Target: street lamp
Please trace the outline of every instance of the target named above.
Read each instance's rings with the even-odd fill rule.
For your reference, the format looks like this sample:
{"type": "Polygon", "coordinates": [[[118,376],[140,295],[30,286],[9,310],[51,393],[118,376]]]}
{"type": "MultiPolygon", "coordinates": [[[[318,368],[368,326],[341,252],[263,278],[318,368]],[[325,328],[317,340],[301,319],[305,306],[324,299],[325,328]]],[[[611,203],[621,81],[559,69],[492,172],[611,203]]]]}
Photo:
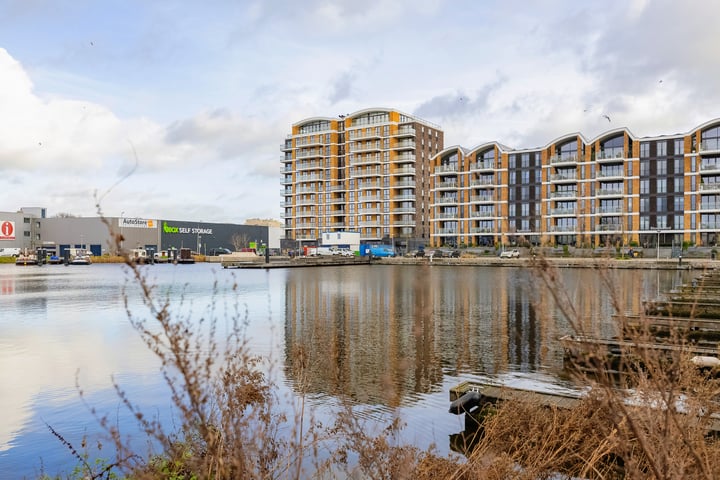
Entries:
{"type": "Polygon", "coordinates": [[[656,229],[657,234],[656,249],[656,260],[659,261],[659,244],[661,229],[659,228],[656,229]]]}

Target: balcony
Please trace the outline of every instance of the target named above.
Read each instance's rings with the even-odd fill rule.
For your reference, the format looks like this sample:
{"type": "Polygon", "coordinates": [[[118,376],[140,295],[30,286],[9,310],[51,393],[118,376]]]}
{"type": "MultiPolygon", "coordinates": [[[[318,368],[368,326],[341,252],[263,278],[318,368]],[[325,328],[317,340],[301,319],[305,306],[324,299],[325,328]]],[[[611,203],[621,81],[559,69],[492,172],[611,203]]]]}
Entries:
{"type": "Polygon", "coordinates": [[[616,215],[621,214],[623,213],[622,208],[623,207],[617,206],[600,206],[597,211],[601,215],[609,215],[607,214],[616,215]]]}
{"type": "Polygon", "coordinates": [[[416,160],[416,155],[414,154],[404,153],[402,154],[396,155],[392,160],[392,162],[397,163],[414,163],[416,160]]]}
{"type": "Polygon", "coordinates": [[[494,198],[493,195],[474,195],[470,197],[470,202],[473,203],[487,203],[494,202],[494,198]]]}
{"type": "Polygon", "coordinates": [[[403,179],[398,181],[393,184],[392,185],[393,188],[398,188],[402,187],[407,188],[414,188],[416,187],[416,183],[414,179],[403,179]]]}
{"type": "Polygon", "coordinates": [[[303,158],[322,157],[326,156],[323,149],[301,149],[296,151],[296,158],[298,159],[303,158]]]}
{"type": "Polygon", "coordinates": [[[595,161],[599,163],[614,163],[623,162],[626,160],[625,153],[620,151],[614,151],[600,151],[596,153],[595,157],[595,161]]]}
{"type": "Polygon", "coordinates": [[[296,162],[295,166],[297,171],[306,170],[313,170],[322,168],[322,164],[319,162],[310,162],[305,161],[301,162],[296,162]]]}
{"type": "Polygon", "coordinates": [[[565,164],[569,165],[576,164],[578,160],[577,154],[561,154],[559,155],[552,155],[550,158],[550,163],[553,165],[558,165],[565,164]]]}
{"type": "Polygon", "coordinates": [[[699,151],[701,155],[711,154],[715,154],[720,153],[720,139],[708,139],[710,140],[705,140],[700,143],[699,147],[699,151]]]}
{"type": "Polygon", "coordinates": [[[397,168],[391,171],[391,175],[396,176],[405,176],[410,175],[414,176],[416,173],[416,169],[412,167],[400,167],[402,168],[397,168]]]}
{"type": "Polygon", "coordinates": [[[352,168],[350,171],[350,176],[355,178],[359,177],[372,176],[378,176],[382,174],[382,169],[378,168],[352,168]]]}
{"type": "Polygon", "coordinates": [[[362,220],[358,221],[358,226],[363,227],[378,227],[382,225],[380,221],[381,220],[362,220]]]}
{"type": "Polygon", "coordinates": [[[603,179],[612,179],[614,178],[621,179],[625,178],[624,173],[621,169],[617,169],[604,171],[602,169],[596,172],[596,178],[603,179]]]}
{"type": "Polygon", "coordinates": [[[491,170],[495,169],[495,162],[491,161],[485,161],[481,162],[475,162],[470,165],[470,171],[491,170]]]}
{"type": "Polygon", "coordinates": [[[720,202],[713,202],[711,203],[701,203],[700,207],[700,211],[716,211],[720,210],[720,202]]]}
{"type": "Polygon", "coordinates": [[[397,131],[396,136],[401,137],[414,137],[416,134],[415,129],[414,127],[406,126],[401,126],[403,127],[399,127],[397,131]]]}
{"type": "Polygon", "coordinates": [[[435,233],[439,235],[457,235],[458,233],[457,229],[455,228],[439,228],[435,233]]]}
{"type": "Polygon", "coordinates": [[[395,146],[395,150],[415,150],[416,146],[415,141],[413,140],[406,140],[398,142],[395,146]]]}
{"type": "Polygon", "coordinates": [[[576,208],[554,208],[550,210],[550,215],[553,216],[574,216],[578,213],[576,208]]]}
{"type": "Polygon", "coordinates": [[[296,176],[296,181],[297,183],[308,182],[313,182],[321,180],[325,180],[324,179],[323,175],[319,174],[312,174],[308,175],[300,175],[296,176]]]}
{"type": "Polygon", "coordinates": [[[710,173],[716,174],[720,172],[720,163],[710,162],[702,162],[700,166],[700,168],[701,172],[705,174],[710,173]]]}
{"type": "Polygon", "coordinates": [[[600,224],[602,225],[597,225],[595,229],[595,232],[601,233],[614,232],[621,232],[622,230],[622,225],[620,224],[600,224]]]}
{"type": "MultiPolygon", "coordinates": [[[[380,195],[362,195],[358,196],[357,201],[361,203],[366,202],[377,202],[381,201],[381,199],[380,195]]],[[[414,199],[414,195],[412,198],[414,199]]]]}
{"type": "Polygon", "coordinates": [[[417,199],[415,194],[400,194],[402,195],[397,195],[392,197],[393,202],[394,201],[414,201],[417,199]]]}
{"type": "Polygon", "coordinates": [[[407,218],[393,219],[390,224],[394,227],[401,227],[414,226],[416,225],[416,221],[414,217],[411,217],[407,218]]]}
{"type": "Polygon", "coordinates": [[[453,173],[458,171],[458,167],[457,164],[452,164],[448,165],[442,165],[435,167],[434,172],[435,174],[446,173],[453,173]]]}
{"type": "Polygon", "coordinates": [[[554,199],[559,198],[576,198],[577,196],[577,191],[573,190],[571,191],[559,191],[551,192],[550,194],[550,198],[554,199]]]}
{"type": "Polygon", "coordinates": [[[356,153],[367,152],[380,151],[382,150],[380,142],[368,142],[366,143],[351,143],[349,149],[349,153],[356,153]]]}
{"type": "Polygon", "coordinates": [[[363,165],[374,164],[379,164],[383,162],[382,155],[363,155],[355,157],[349,162],[351,166],[363,165]]]}
{"type": "Polygon", "coordinates": [[[458,182],[456,181],[440,181],[442,182],[437,182],[434,187],[435,190],[457,190],[459,186],[458,182]]]}
{"type": "Polygon", "coordinates": [[[381,208],[360,208],[362,209],[358,209],[358,213],[362,215],[370,214],[377,215],[381,213],[381,208]]]}
{"type": "Polygon", "coordinates": [[[395,214],[408,214],[406,213],[415,214],[416,212],[416,208],[414,207],[399,207],[401,208],[396,208],[392,209],[392,213],[395,214]]]}
{"type": "Polygon", "coordinates": [[[550,231],[558,233],[559,232],[561,233],[576,232],[577,227],[573,225],[554,225],[556,226],[551,226],[550,231]]]}
{"type": "Polygon", "coordinates": [[[378,189],[381,188],[381,182],[363,182],[363,183],[357,185],[358,190],[374,189],[378,189]]]}
{"type": "Polygon", "coordinates": [[[700,225],[700,229],[707,230],[719,230],[720,228],[720,223],[715,222],[713,223],[701,223],[700,225]]]}
{"type": "Polygon", "coordinates": [[[494,217],[495,215],[494,211],[490,210],[491,211],[485,211],[479,210],[481,211],[472,211],[471,214],[471,218],[487,218],[494,217]]]}
{"type": "Polygon", "coordinates": [[[623,196],[624,189],[620,188],[614,188],[612,189],[600,189],[596,190],[596,196],[599,197],[610,197],[623,196]]]}
{"type": "Polygon", "coordinates": [[[369,139],[377,139],[382,138],[379,128],[371,128],[369,132],[364,128],[360,128],[358,129],[348,130],[348,137],[350,140],[369,139]]]}
{"type": "Polygon", "coordinates": [[[455,197],[438,197],[440,198],[436,198],[435,203],[438,204],[457,204],[459,200],[455,197]]]}
{"type": "Polygon", "coordinates": [[[699,191],[708,192],[716,192],[720,191],[720,183],[701,183],[699,189],[699,191]]]}
{"type": "Polygon", "coordinates": [[[573,182],[577,181],[577,173],[573,171],[574,172],[551,174],[550,181],[554,183],[573,182]]]}
{"type": "Polygon", "coordinates": [[[442,212],[437,214],[436,214],[434,218],[437,219],[457,219],[459,215],[458,212],[450,212],[448,213],[442,212]]]}
{"type": "Polygon", "coordinates": [[[298,199],[296,200],[296,204],[297,206],[306,205],[315,205],[318,203],[317,199],[313,197],[314,198],[304,199],[298,199]]]}
{"type": "Polygon", "coordinates": [[[475,178],[470,180],[470,186],[473,187],[488,187],[493,186],[495,185],[495,181],[494,177],[483,177],[479,178],[475,178]]]}
{"type": "Polygon", "coordinates": [[[470,229],[470,233],[473,234],[491,234],[495,233],[493,228],[481,227],[471,227],[470,229]]]}

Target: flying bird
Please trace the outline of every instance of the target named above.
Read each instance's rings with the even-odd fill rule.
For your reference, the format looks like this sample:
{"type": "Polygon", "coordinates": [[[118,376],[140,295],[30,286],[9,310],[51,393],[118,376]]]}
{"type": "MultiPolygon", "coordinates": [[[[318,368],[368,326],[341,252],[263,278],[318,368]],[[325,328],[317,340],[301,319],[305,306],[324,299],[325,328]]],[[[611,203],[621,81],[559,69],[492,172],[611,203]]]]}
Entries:
{"type": "Polygon", "coordinates": [[[607,119],[608,122],[611,122],[611,120],[609,116],[605,114],[603,114],[602,117],[606,119],[607,119]]]}

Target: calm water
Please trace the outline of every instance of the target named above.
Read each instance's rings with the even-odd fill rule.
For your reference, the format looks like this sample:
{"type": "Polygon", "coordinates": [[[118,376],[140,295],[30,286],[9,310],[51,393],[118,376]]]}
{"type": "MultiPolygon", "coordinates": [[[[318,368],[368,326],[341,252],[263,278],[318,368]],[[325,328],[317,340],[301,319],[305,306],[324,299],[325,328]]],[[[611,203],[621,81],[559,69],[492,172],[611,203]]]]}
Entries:
{"type": "MultiPolygon", "coordinates": [[[[434,443],[442,454],[449,452],[449,435],[462,430],[461,419],[447,413],[449,388],[463,379],[492,378],[507,383],[542,389],[567,387],[562,378],[562,352],[556,338],[569,331],[568,323],[530,271],[522,268],[423,266],[369,266],[264,270],[224,270],[213,264],[159,265],[145,267],[159,297],[174,299],[174,314],[206,319],[212,306],[221,325],[237,304],[249,321],[248,333],[253,351],[268,357],[280,368],[273,368],[283,394],[297,392],[296,379],[292,378],[292,346],[301,345],[309,355],[309,379],[303,388],[321,411],[334,403],[339,392],[351,396],[370,420],[383,420],[391,411],[389,405],[395,398],[408,425],[403,440],[424,448],[434,443]]],[[[125,266],[96,264],[91,266],[0,267],[0,479],[35,478],[42,470],[51,474],[70,471],[76,462],[47,428],[48,424],[76,445],[84,435],[97,435],[97,425],[79,397],[76,382],[81,387],[86,403],[111,416],[128,435],[135,432],[112,387],[113,378],[141,405],[169,422],[171,414],[166,390],[158,375],[158,364],[129,325],[124,302],[126,297],[131,311],[141,318],[148,316],[125,266]]],[[[564,289],[580,319],[604,335],[612,335],[611,305],[605,284],[595,270],[561,270],[564,289]]],[[[639,311],[640,302],[691,278],[687,271],[612,271],[614,288],[628,311],[639,311]]]]}

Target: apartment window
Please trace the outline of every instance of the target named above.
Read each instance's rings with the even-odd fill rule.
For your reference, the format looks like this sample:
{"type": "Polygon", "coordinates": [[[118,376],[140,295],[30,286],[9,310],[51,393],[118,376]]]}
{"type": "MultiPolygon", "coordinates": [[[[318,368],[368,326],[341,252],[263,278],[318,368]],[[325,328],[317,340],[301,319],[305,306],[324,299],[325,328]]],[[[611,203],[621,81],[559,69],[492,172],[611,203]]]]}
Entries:
{"type": "Polygon", "coordinates": [[[663,193],[667,192],[667,179],[663,178],[657,178],[656,183],[657,193],[663,193]]]}
{"type": "Polygon", "coordinates": [[[649,150],[650,144],[647,142],[642,142],[640,145],[640,158],[645,158],[649,157],[649,156],[650,148],[649,150]]]}
{"type": "Polygon", "coordinates": [[[674,228],[676,229],[680,229],[680,230],[684,229],[684,216],[682,215],[675,215],[674,218],[674,228]]]}
{"type": "Polygon", "coordinates": [[[683,212],[684,210],[684,197],[682,196],[675,196],[674,199],[674,211],[679,212],[683,212]]]}
{"type": "Polygon", "coordinates": [[[660,175],[666,175],[667,173],[667,161],[665,160],[658,160],[656,163],[657,174],[660,175]]]}
{"type": "Polygon", "coordinates": [[[674,180],[674,192],[681,193],[684,191],[684,178],[682,177],[675,177],[674,180]]]}
{"type": "Polygon", "coordinates": [[[684,153],[684,140],[682,139],[675,139],[674,142],[674,154],[677,155],[683,155],[684,153]]]}
{"type": "Polygon", "coordinates": [[[648,160],[641,160],[640,165],[640,176],[648,176],[649,174],[650,169],[649,167],[650,165],[648,160]]]}
{"type": "Polygon", "coordinates": [[[650,209],[649,208],[649,198],[647,197],[643,197],[641,198],[640,199],[640,212],[645,213],[649,213],[650,209]]]}
{"type": "Polygon", "coordinates": [[[667,156],[667,141],[658,141],[656,145],[657,151],[657,152],[656,156],[660,157],[661,156],[667,156]]]}
{"type": "Polygon", "coordinates": [[[24,231],[23,234],[24,232],[24,237],[29,237],[31,236],[30,231],[24,231]]]}
{"type": "Polygon", "coordinates": [[[640,194],[648,194],[649,192],[649,180],[647,179],[645,179],[640,181],[640,194]]]}

